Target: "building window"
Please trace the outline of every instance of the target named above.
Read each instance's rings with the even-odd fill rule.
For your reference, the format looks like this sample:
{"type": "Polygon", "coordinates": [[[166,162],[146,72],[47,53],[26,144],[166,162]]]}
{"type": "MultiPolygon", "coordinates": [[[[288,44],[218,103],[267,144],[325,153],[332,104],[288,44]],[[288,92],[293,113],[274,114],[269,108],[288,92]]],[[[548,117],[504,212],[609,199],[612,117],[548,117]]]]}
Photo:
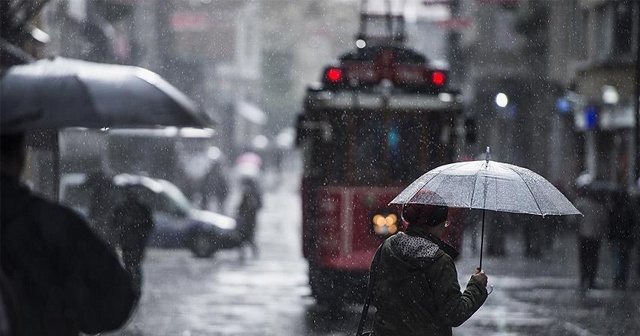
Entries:
{"type": "MultiPolygon", "coordinates": [[[[614,48],[614,54],[619,55],[623,55],[630,54],[632,50],[633,34],[634,5],[628,1],[623,1],[625,2],[616,3],[614,8],[615,12],[613,48],[614,48]]],[[[636,18],[639,15],[635,15],[636,18]]]]}
{"type": "Polygon", "coordinates": [[[571,26],[569,40],[569,54],[573,60],[584,60],[587,58],[586,37],[588,29],[588,10],[584,9],[579,9],[577,2],[574,1],[571,6],[572,10],[570,10],[571,20],[570,18],[571,26]]]}
{"type": "Polygon", "coordinates": [[[634,18],[638,17],[638,9],[637,2],[625,0],[621,1],[610,2],[600,7],[596,8],[594,15],[593,35],[594,39],[593,48],[593,55],[595,59],[600,60],[616,59],[622,57],[630,57],[633,49],[634,18]]]}
{"type": "Polygon", "coordinates": [[[516,20],[515,13],[510,11],[498,11],[495,15],[495,28],[494,33],[495,45],[497,49],[506,50],[516,50],[519,46],[517,35],[515,31],[515,26],[516,20]]]}

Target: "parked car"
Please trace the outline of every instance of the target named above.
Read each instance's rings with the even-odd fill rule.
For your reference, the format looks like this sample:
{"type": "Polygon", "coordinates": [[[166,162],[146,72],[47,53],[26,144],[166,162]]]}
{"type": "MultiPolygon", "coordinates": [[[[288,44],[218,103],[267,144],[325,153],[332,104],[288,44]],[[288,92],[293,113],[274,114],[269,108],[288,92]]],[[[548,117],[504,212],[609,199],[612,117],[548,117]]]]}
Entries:
{"type": "MultiPolygon", "coordinates": [[[[149,239],[149,246],[165,248],[188,248],[196,257],[211,257],[217,250],[237,247],[239,243],[235,219],[218,213],[199,209],[191,203],[178,187],[169,181],[131,174],[121,174],[113,177],[113,183],[116,187],[114,194],[114,205],[122,199],[122,189],[127,188],[133,188],[139,199],[150,207],[154,221],[154,228],[149,239]]],[[[61,178],[60,198],[62,203],[69,205],[88,217],[88,202],[90,195],[90,188],[85,185],[86,179],[76,174],[61,178]]]]}

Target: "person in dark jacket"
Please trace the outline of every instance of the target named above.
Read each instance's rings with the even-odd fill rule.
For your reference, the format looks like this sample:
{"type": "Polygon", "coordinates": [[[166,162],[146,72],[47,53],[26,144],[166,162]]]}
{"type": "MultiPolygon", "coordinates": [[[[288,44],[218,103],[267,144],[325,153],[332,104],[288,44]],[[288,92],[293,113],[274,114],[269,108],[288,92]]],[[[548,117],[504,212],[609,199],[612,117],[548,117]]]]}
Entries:
{"type": "Polygon", "coordinates": [[[224,205],[227,198],[229,188],[227,180],[224,174],[222,163],[218,162],[213,162],[203,179],[201,186],[202,204],[202,209],[209,209],[211,200],[215,199],[216,211],[221,212],[224,210],[224,205]]]}
{"type": "Polygon", "coordinates": [[[116,234],[117,240],[117,244],[121,250],[124,265],[131,275],[133,279],[134,289],[138,298],[142,295],[142,274],[141,265],[144,257],[144,253],[150,233],[154,226],[152,214],[150,208],[137,197],[133,186],[122,187],[124,198],[117,207],[113,210],[110,221],[110,226],[116,234]]]}
{"type": "Polygon", "coordinates": [[[25,156],[24,134],[2,134],[0,141],[1,152],[0,183],[1,268],[19,305],[15,313],[25,335],[37,335],[76,336],[81,332],[91,334],[119,329],[128,319],[134,307],[135,298],[130,276],[121,265],[115,253],[100,239],[93,232],[85,221],[73,210],[35,195],[19,181],[24,164],[25,156]]]}
{"type": "Polygon", "coordinates": [[[242,198],[237,212],[238,228],[238,232],[240,236],[240,254],[241,258],[244,258],[244,252],[243,250],[246,244],[252,249],[253,257],[257,257],[258,253],[258,249],[255,240],[255,229],[258,212],[262,206],[262,193],[256,181],[252,178],[246,177],[242,179],[242,198]]]}
{"type": "Polygon", "coordinates": [[[448,207],[410,204],[403,208],[403,217],[409,224],[405,232],[401,232],[387,239],[380,248],[380,257],[373,299],[377,309],[374,320],[373,336],[405,336],[413,335],[448,336],[452,335],[452,328],[460,325],[472,316],[487,299],[487,277],[482,270],[476,270],[467,284],[465,291],[461,293],[456,268],[453,260],[458,252],[439,238],[447,224],[448,207]]]}
{"type": "Polygon", "coordinates": [[[110,247],[115,247],[117,238],[113,236],[114,232],[109,227],[109,220],[113,205],[113,191],[115,187],[110,177],[104,171],[99,170],[89,174],[85,183],[90,192],[88,209],[89,219],[89,223],[101,239],[105,240],[110,247]]]}
{"type": "Polygon", "coordinates": [[[584,216],[575,216],[578,226],[579,259],[580,267],[580,282],[579,284],[581,289],[591,289],[596,288],[596,281],[599,263],[600,248],[608,223],[609,218],[605,202],[601,194],[591,191],[588,185],[579,185],[577,189],[577,197],[575,201],[575,206],[584,216]]]}
{"type": "Polygon", "coordinates": [[[630,264],[630,259],[634,241],[634,232],[637,221],[636,220],[631,197],[626,191],[618,190],[612,194],[612,205],[610,209],[608,239],[609,237],[612,259],[613,281],[613,289],[626,289],[630,264]]]}

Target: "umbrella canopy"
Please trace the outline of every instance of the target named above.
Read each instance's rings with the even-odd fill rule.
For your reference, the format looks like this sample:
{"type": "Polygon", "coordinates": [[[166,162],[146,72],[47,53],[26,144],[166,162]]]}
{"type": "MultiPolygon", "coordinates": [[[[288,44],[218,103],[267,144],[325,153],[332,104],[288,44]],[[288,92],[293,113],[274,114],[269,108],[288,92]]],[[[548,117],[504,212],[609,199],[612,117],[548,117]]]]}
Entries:
{"type": "Polygon", "coordinates": [[[559,190],[543,177],[528,169],[513,165],[489,160],[489,148],[487,148],[487,159],[483,160],[454,163],[441,166],[427,172],[412,183],[389,203],[398,205],[415,204],[436,205],[456,208],[483,209],[479,268],[482,269],[482,254],[484,235],[484,216],[485,210],[538,215],[575,215],[582,214],[573,205],[559,190]]]}
{"type": "Polygon", "coordinates": [[[56,129],[68,127],[87,127],[91,128],[118,127],[176,126],[181,127],[210,127],[214,124],[208,115],[183,93],[155,73],[139,67],[97,63],[57,57],[9,68],[2,76],[0,84],[0,122],[3,132],[13,132],[40,129],[56,129]]]}
{"type": "Polygon", "coordinates": [[[516,213],[543,215],[566,215],[581,214],[573,205],[559,190],[543,177],[528,169],[510,164],[487,160],[454,163],[441,166],[427,172],[412,183],[392,200],[390,204],[429,204],[460,208],[480,209],[516,213]]]}

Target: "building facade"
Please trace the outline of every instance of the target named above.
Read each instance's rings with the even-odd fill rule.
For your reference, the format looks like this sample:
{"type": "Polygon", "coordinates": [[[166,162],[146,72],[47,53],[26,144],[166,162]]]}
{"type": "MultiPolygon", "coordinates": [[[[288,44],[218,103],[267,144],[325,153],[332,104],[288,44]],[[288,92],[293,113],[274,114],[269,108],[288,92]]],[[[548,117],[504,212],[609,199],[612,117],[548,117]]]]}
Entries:
{"type": "Polygon", "coordinates": [[[594,180],[601,181],[620,188],[637,189],[638,148],[637,142],[638,98],[638,44],[640,13],[639,1],[617,0],[577,0],[559,3],[553,2],[553,17],[564,19],[550,27],[555,31],[551,35],[561,37],[550,40],[555,44],[549,55],[550,71],[548,75],[567,89],[558,106],[571,118],[573,128],[581,144],[581,173],[590,175],[594,180]]]}
{"type": "Polygon", "coordinates": [[[573,188],[575,179],[582,174],[589,174],[595,179],[623,186],[634,186],[637,178],[637,138],[635,127],[637,120],[637,66],[639,2],[627,0],[578,0],[556,1],[504,0],[460,0],[458,14],[471,22],[469,27],[461,31],[460,43],[465,77],[463,89],[471,118],[475,120],[478,142],[469,149],[476,154],[491,145],[496,159],[526,166],[548,178],[565,190],[573,188]],[[495,100],[499,93],[504,93],[501,105],[495,100]]]}

